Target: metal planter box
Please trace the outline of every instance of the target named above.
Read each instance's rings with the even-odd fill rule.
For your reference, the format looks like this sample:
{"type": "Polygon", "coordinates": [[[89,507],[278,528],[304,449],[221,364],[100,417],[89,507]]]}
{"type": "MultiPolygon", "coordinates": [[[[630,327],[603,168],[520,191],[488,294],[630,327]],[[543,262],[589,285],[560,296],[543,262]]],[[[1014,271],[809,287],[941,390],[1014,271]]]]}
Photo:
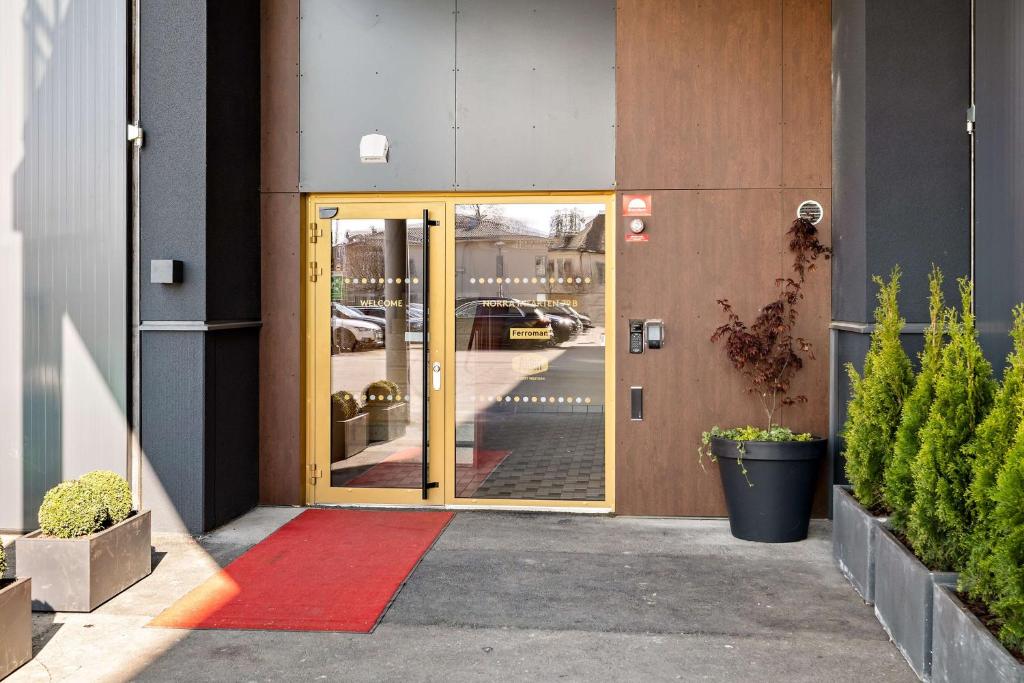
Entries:
{"type": "Polygon", "coordinates": [[[931,673],[932,647],[932,621],[933,595],[936,584],[955,586],[958,574],[951,572],[932,572],[883,525],[879,525],[875,535],[875,578],[874,595],[876,616],[916,674],[926,680],[931,673]]]}
{"type": "Polygon", "coordinates": [[[30,578],[21,578],[0,589],[0,679],[4,678],[24,664],[32,658],[31,582],[30,578]]]}
{"type": "Polygon", "coordinates": [[[874,604],[875,572],[875,548],[874,537],[878,528],[886,521],[886,517],[874,517],[853,498],[851,486],[833,486],[833,519],[832,542],[833,556],[841,571],[851,583],[867,604],[874,604]]]}
{"type": "Polygon", "coordinates": [[[364,450],[368,444],[368,430],[369,416],[365,413],[361,413],[348,420],[335,419],[332,414],[331,451],[331,462],[334,463],[351,457],[364,450]]]}
{"type": "Polygon", "coordinates": [[[987,681],[1024,682],[1024,667],[958,598],[951,587],[937,586],[933,595],[933,651],[931,671],[931,680],[936,682],[987,681]]]}
{"type": "Polygon", "coordinates": [[[399,438],[405,434],[405,430],[409,420],[408,403],[401,402],[384,406],[380,406],[371,404],[367,406],[366,412],[369,416],[368,431],[368,442],[386,442],[399,438]]]}
{"type": "Polygon", "coordinates": [[[89,612],[151,573],[151,516],[148,510],[133,515],[119,524],[89,536],[71,539],[44,538],[38,530],[15,541],[18,573],[32,577],[32,610],[37,611],[58,611],[89,612]]]}

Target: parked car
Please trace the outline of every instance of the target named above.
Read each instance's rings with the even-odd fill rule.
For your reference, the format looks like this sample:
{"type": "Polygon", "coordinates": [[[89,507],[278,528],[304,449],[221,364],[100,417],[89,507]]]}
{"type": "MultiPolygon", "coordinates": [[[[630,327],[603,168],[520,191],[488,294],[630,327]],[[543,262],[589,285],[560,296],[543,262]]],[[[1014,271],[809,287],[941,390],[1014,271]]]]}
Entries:
{"type": "Polygon", "coordinates": [[[342,352],[351,352],[360,349],[384,347],[384,333],[381,326],[374,323],[361,320],[348,319],[340,316],[332,315],[331,324],[332,329],[331,350],[332,356],[342,352]]]}
{"type": "MultiPolygon", "coordinates": [[[[569,325],[570,329],[569,336],[574,337],[583,332],[584,328],[582,321],[568,306],[560,305],[546,305],[541,307],[541,310],[550,317],[564,321],[569,325]]],[[[567,339],[556,339],[560,336],[557,329],[555,329],[556,325],[552,325],[555,332],[556,344],[567,339]]]]}
{"type": "Polygon", "coordinates": [[[461,299],[456,300],[456,350],[478,349],[491,350],[533,348],[540,348],[549,344],[554,334],[551,320],[538,307],[512,299],[496,297],[461,299]]]}
{"type": "Polygon", "coordinates": [[[570,341],[577,336],[582,328],[582,324],[577,322],[567,315],[551,313],[545,308],[540,310],[542,310],[550,322],[552,330],[551,345],[558,345],[570,341]]]}
{"type": "Polygon", "coordinates": [[[566,305],[565,308],[576,316],[581,322],[585,330],[586,329],[593,329],[594,325],[591,318],[587,315],[579,312],[571,306],[566,305]]]}
{"type": "MultiPolygon", "coordinates": [[[[405,309],[408,323],[408,331],[421,332],[423,320],[422,308],[412,308],[416,304],[412,304],[405,309]]],[[[386,317],[386,308],[383,306],[357,306],[351,308],[365,315],[379,318],[383,322],[386,317]]]]}

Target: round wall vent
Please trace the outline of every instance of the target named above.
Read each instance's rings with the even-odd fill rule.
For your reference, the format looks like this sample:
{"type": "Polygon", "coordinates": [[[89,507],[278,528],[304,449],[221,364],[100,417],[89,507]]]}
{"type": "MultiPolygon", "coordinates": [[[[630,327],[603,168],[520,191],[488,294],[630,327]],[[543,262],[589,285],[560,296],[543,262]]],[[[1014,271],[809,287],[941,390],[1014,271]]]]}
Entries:
{"type": "Polygon", "coordinates": [[[821,204],[814,200],[805,200],[799,206],[797,212],[797,217],[804,219],[816,225],[822,220],[823,214],[823,208],[821,204]]]}

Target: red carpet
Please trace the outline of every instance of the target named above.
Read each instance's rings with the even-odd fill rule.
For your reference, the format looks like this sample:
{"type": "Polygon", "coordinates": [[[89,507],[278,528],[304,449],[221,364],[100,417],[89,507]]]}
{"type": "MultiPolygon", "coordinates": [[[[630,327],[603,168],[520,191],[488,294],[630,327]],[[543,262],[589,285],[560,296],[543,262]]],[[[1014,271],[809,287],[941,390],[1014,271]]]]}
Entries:
{"type": "Polygon", "coordinates": [[[416,564],[452,519],[453,513],[426,511],[375,511],[310,509],[300,514],[159,615],[148,626],[196,629],[239,629],[370,632],[416,564]]]}

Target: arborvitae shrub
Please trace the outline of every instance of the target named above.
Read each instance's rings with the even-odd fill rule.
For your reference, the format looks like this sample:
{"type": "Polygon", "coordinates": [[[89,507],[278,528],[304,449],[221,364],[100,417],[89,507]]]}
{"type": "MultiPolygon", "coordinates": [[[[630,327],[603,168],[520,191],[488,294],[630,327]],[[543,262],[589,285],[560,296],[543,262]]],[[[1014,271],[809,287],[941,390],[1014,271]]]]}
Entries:
{"type": "Polygon", "coordinates": [[[852,485],[855,497],[869,510],[881,506],[884,485],[883,472],[892,452],[904,402],[911,390],[913,373],[910,361],[901,344],[900,334],[905,321],[899,314],[897,299],[899,291],[900,269],[893,268],[888,284],[878,277],[873,278],[878,287],[878,303],[874,316],[876,326],[865,358],[863,378],[850,363],[846,368],[851,382],[852,398],[848,408],[848,417],[843,430],[847,477],[852,485]]]}
{"type": "Polygon", "coordinates": [[[969,490],[974,529],[972,533],[968,563],[960,577],[960,587],[974,598],[989,604],[995,598],[995,586],[992,565],[993,526],[990,518],[996,502],[994,497],[998,475],[1015,441],[1021,441],[1024,448],[1024,435],[1020,431],[1022,412],[1024,408],[1024,304],[1014,308],[1014,321],[1011,333],[1014,349],[1008,357],[1002,383],[995,396],[992,409],[978,428],[976,435],[964,448],[966,457],[972,458],[972,479],[969,490]]]}
{"type": "Polygon", "coordinates": [[[1002,622],[1000,638],[1007,647],[1019,651],[1024,650],[1024,438],[1018,438],[999,474],[992,498],[995,503],[991,516],[994,542],[992,564],[995,588],[995,600],[990,605],[992,611],[1002,622]]]}
{"type": "Polygon", "coordinates": [[[961,571],[969,553],[972,517],[968,494],[972,472],[972,460],[963,449],[990,408],[995,388],[991,365],[985,358],[979,345],[971,307],[972,287],[968,280],[960,279],[962,309],[958,320],[950,319],[950,341],[942,350],[942,361],[935,379],[935,398],[920,434],[921,448],[913,464],[914,497],[907,529],[907,535],[916,553],[925,564],[934,569],[961,571]]]}
{"type": "Polygon", "coordinates": [[[6,560],[5,551],[1,542],[0,545],[0,580],[2,580],[6,571],[6,560]]]}
{"type": "Polygon", "coordinates": [[[916,378],[911,392],[904,404],[900,422],[895,435],[893,453],[886,466],[884,474],[884,502],[890,513],[889,522],[893,529],[902,534],[906,533],[907,521],[914,498],[912,465],[920,449],[920,431],[927,419],[929,410],[934,399],[934,380],[940,363],[945,332],[943,322],[945,318],[942,290],[942,275],[938,268],[933,267],[929,279],[930,298],[929,302],[930,324],[924,335],[924,348],[920,356],[921,369],[916,378]]]}

